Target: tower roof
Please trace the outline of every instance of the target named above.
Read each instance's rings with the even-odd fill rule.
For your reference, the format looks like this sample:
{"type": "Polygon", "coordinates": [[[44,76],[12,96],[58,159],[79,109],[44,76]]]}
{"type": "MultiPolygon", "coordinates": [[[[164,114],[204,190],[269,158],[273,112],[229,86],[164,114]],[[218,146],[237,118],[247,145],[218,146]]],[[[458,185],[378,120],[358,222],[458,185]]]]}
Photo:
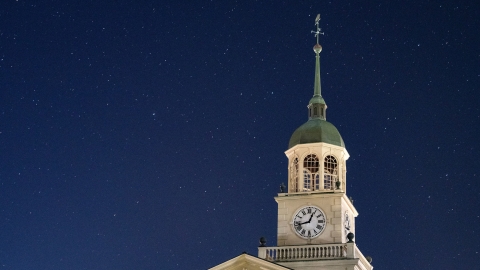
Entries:
{"type": "Polygon", "coordinates": [[[324,120],[318,119],[311,119],[305,123],[295,130],[290,139],[289,144],[289,148],[290,148],[298,144],[305,144],[312,143],[323,142],[343,147],[345,147],[344,142],[339,132],[335,126],[329,122],[324,120]]]}
{"type": "Polygon", "coordinates": [[[317,28],[316,31],[312,31],[315,35],[317,39],[317,43],[313,48],[316,55],[314,90],[314,96],[310,99],[308,107],[309,113],[309,120],[298,128],[295,131],[292,135],[289,142],[289,148],[290,148],[298,144],[302,144],[323,142],[343,147],[345,147],[342,137],[335,126],[326,120],[326,110],[327,106],[321,94],[320,60],[320,52],[322,51],[322,47],[318,42],[320,33],[322,34],[319,24],[320,17],[318,15],[315,24],[317,28]]]}

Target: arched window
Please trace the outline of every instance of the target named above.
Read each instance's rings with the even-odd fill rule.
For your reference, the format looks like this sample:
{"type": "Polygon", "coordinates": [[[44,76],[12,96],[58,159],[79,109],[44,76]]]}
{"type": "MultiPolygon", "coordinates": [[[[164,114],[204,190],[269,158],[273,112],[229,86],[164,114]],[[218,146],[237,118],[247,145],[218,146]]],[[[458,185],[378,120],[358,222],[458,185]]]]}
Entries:
{"type": "Polygon", "coordinates": [[[290,172],[290,192],[297,192],[299,191],[298,182],[298,172],[299,166],[298,159],[296,156],[291,163],[290,172]]]}
{"type": "Polygon", "coordinates": [[[311,174],[308,170],[304,169],[304,186],[303,191],[310,191],[311,189],[311,174]]]}
{"type": "Polygon", "coordinates": [[[304,160],[304,182],[303,191],[310,191],[314,190],[315,187],[316,189],[316,183],[312,183],[313,180],[316,179],[316,174],[318,173],[319,169],[319,161],[318,157],[314,154],[309,154],[311,155],[306,156],[304,160]]]}
{"type": "Polygon", "coordinates": [[[334,188],[335,182],[337,181],[338,177],[338,166],[336,158],[333,156],[329,155],[325,157],[324,164],[324,189],[327,190],[333,190],[334,188]]]}

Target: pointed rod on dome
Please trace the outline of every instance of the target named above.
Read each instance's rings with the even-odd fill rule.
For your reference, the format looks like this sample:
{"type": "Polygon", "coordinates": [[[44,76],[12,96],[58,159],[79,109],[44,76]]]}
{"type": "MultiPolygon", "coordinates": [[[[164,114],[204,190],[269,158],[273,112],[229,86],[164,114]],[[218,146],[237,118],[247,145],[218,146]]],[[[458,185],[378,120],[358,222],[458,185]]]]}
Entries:
{"type": "Polygon", "coordinates": [[[320,44],[319,43],[319,35],[324,35],[324,32],[321,32],[321,28],[319,27],[320,15],[321,14],[318,14],[315,20],[316,31],[311,31],[311,33],[314,33],[316,38],[317,43],[316,44],[313,49],[316,54],[315,78],[314,89],[314,96],[321,96],[321,87],[320,68],[320,59],[319,54],[322,50],[322,48],[320,44]]]}
{"type": "Polygon", "coordinates": [[[316,38],[317,42],[313,49],[316,55],[315,73],[314,90],[314,94],[309,103],[308,107],[309,115],[309,119],[311,120],[315,119],[326,120],[326,109],[327,107],[323,98],[321,94],[321,88],[320,65],[320,52],[322,51],[322,47],[319,43],[319,36],[324,34],[319,26],[320,14],[318,14],[315,20],[316,31],[311,31],[311,33],[314,33],[316,38]]]}
{"type": "Polygon", "coordinates": [[[317,29],[315,30],[317,31],[311,31],[311,33],[314,33],[317,40],[317,44],[319,44],[319,35],[324,35],[324,33],[319,31],[321,31],[321,28],[319,28],[319,22],[321,18],[320,19],[320,14],[318,14],[315,20],[315,24],[317,29]]]}

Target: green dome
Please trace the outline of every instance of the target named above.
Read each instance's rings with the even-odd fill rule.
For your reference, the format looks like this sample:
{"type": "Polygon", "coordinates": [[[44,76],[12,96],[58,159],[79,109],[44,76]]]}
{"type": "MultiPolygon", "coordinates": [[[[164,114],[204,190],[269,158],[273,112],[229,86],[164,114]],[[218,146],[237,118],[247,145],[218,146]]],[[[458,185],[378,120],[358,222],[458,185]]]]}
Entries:
{"type": "Polygon", "coordinates": [[[345,147],[343,140],[340,134],[335,126],[329,122],[317,118],[315,119],[311,119],[299,127],[295,131],[291,137],[289,143],[289,149],[298,144],[304,144],[322,142],[331,144],[343,147],[345,147]]]}

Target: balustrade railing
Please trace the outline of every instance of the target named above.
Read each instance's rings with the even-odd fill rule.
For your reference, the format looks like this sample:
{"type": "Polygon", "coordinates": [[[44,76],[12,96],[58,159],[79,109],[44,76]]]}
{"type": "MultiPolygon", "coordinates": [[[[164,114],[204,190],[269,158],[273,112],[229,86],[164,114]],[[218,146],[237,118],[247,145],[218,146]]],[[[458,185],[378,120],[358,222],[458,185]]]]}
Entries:
{"type": "Polygon", "coordinates": [[[295,246],[271,247],[259,247],[259,257],[267,260],[276,262],[283,261],[311,260],[325,259],[347,258],[347,244],[329,244],[327,245],[317,245],[295,246]]]}

